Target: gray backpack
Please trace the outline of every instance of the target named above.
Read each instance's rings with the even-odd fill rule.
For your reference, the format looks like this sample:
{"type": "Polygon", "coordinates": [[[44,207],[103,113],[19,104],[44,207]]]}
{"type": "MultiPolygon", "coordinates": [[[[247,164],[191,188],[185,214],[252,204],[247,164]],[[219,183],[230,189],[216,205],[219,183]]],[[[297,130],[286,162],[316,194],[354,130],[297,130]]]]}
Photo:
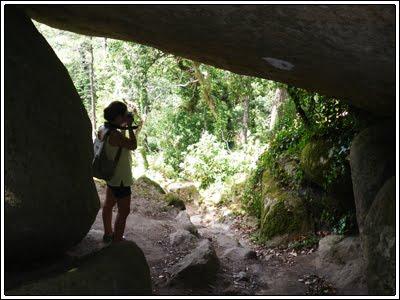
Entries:
{"type": "Polygon", "coordinates": [[[107,181],[111,179],[114,174],[116,167],[120,157],[122,148],[120,146],[114,159],[115,160],[109,160],[106,154],[105,147],[105,143],[112,130],[103,126],[99,128],[99,132],[104,131],[103,138],[101,139],[98,134],[94,142],[94,158],[92,163],[93,177],[99,178],[107,181]]]}

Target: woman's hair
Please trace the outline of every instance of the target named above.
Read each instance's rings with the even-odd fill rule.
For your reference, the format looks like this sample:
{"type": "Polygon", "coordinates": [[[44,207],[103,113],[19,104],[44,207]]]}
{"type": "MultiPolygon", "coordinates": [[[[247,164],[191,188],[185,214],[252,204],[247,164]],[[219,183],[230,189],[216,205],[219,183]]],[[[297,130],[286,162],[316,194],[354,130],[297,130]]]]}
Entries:
{"type": "Polygon", "coordinates": [[[127,107],[125,103],[118,101],[112,101],[104,110],[104,119],[109,122],[111,122],[115,120],[119,115],[123,115],[126,113],[127,109],[127,107]]]}

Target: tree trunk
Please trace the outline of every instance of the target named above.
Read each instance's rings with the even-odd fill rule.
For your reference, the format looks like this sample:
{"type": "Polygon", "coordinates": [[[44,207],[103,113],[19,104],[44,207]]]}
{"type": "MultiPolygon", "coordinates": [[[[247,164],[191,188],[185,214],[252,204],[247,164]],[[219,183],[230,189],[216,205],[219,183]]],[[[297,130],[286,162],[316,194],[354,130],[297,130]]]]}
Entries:
{"type": "Polygon", "coordinates": [[[144,169],[147,171],[149,168],[149,163],[147,158],[148,148],[147,135],[145,134],[144,133],[143,144],[140,150],[141,157],[142,155],[144,169]]]}
{"type": "Polygon", "coordinates": [[[275,92],[275,98],[273,102],[273,107],[272,107],[270,123],[269,128],[271,130],[274,128],[279,118],[279,108],[284,101],[286,100],[287,96],[287,92],[286,88],[282,87],[278,87],[275,92]]]}
{"type": "Polygon", "coordinates": [[[296,110],[299,115],[301,118],[304,124],[307,128],[311,127],[311,124],[304,110],[301,106],[300,102],[300,98],[296,88],[292,87],[288,87],[288,92],[295,105],[296,110]]]}
{"type": "Polygon", "coordinates": [[[92,119],[92,123],[93,127],[92,134],[93,132],[93,137],[95,137],[96,125],[96,95],[94,83],[94,61],[93,44],[93,40],[91,36],[90,41],[89,47],[90,57],[90,91],[91,99],[92,119]]]}
{"type": "Polygon", "coordinates": [[[248,134],[249,113],[249,97],[247,94],[243,99],[243,117],[242,121],[243,125],[242,130],[243,137],[243,141],[246,145],[247,144],[248,134]]]}

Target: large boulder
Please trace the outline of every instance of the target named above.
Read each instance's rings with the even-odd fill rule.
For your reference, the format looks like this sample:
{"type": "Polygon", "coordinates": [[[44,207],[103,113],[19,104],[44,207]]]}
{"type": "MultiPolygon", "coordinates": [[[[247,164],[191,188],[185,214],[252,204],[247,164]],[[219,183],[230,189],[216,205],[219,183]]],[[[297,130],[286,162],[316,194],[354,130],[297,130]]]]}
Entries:
{"type": "Polygon", "coordinates": [[[331,141],[325,140],[314,140],[305,145],[303,149],[302,148],[300,163],[301,167],[304,172],[306,178],[310,181],[315,183],[329,192],[337,192],[339,191],[343,194],[352,194],[352,184],[349,166],[345,165],[345,173],[331,181],[328,181],[327,178],[334,167],[334,145],[331,141]]]}
{"type": "Polygon", "coordinates": [[[218,258],[212,245],[208,239],[205,239],[198,243],[198,247],[171,268],[169,272],[171,275],[170,285],[174,285],[180,283],[182,283],[188,286],[198,286],[204,284],[206,284],[214,279],[219,268],[219,263],[218,258]]]}
{"type": "Polygon", "coordinates": [[[31,20],[14,6],[8,4],[5,8],[5,67],[7,74],[5,78],[5,200],[5,247],[6,269],[15,263],[60,253],[81,240],[89,230],[97,214],[99,207],[99,200],[93,180],[91,166],[93,155],[90,121],[80,98],[66,69],[44,38],[36,29],[31,20]]]}
{"type": "Polygon", "coordinates": [[[175,219],[177,222],[176,226],[178,230],[179,229],[185,230],[196,236],[198,236],[198,231],[196,226],[191,222],[189,214],[188,214],[185,209],[184,211],[182,211],[177,215],[175,219]]]}
{"type": "Polygon", "coordinates": [[[371,205],[375,198],[377,193],[386,181],[389,178],[395,174],[396,159],[395,156],[396,150],[395,139],[395,125],[393,121],[385,121],[365,129],[356,136],[352,142],[350,153],[350,163],[357,217],[360,233],[362,233],[364,226],[364,221],[367,215],[371,205]]]}
{"type": "Polygon", "coordinates": [[[358,236],[354,236],[328,235],[320,240],[317,253],[315,260],[316,272],[320,277],[324,277],[329,281],[340,291],[340,295],[365,295],[367,291],[364,273],[365,273],[365,263],[362,255],[360,239],[358,236]]]}
{"type": "Polygon", "coordinates": [[[125,242],[116,243],[99,251],[85,257],[80,262],[73,266],[67,271],[54,275],[26,284],[14,289],[6,291],[6,296],[34,296],[43,296],[47,295],[56,296],[81,296],[85,295],[89,296],[100,295],[114,296],[119,295],[152,295],[152,289],[150,271],[146,259],[141,249],[133,241],[123,241],[125,242]]]}
{"type": "Polygon", "coordinates": [[[260,224],[260,234],[263,239],[268,240],[281,236],[289,237],[295,235],[306,233],[313,229],[313,223],[304,204],[303,200],[296,195],[289,191],[286,191],[280,187],[278,185],[267,171],[264,170],[262,182],[262,202],[260,224]]]}
{"type": "Polygon", "coordinates": [[[162,187],[156,182],[153,180],[149,178],[144,175],[140,177],[139,177],[136,182],[138,184],[143,184],[150,187],[156,191],[157,192],[161,194],[166,194],[166,193],[162,187]]]}
{"type": "Polygon", "coordinates": [[[300,158],[300,167],[304,172],[304,176],[307,181],[319,186],[318,190],[320,189],[324,191],[319,197],[309,198],[310,199],[313,210],[320,210],[313,215],[320,215],[324,211],[328,212],[337,219],[350,212],[354,213],[355,209],[353,190],[349,161],[345,161],[340,164],[340,172],[338,172],[338,168],[334,152],[337,151],[335,143],[333,141],[321,139],[315,139],[306,144],[302,150],[300,158]]]}
{"type": "Polygon", "coordinates": [[[395,91],[396,49],[396,7],[392,5],[220,5],[95,5],[83,5],[25,5],[26,10],[31,17],[50,26],[85,34],[133,41],[155,47],[167,52],[238,73],[271,79],[318,92],[341,99],[346,99],[354,105],[377,114],[395,115],[396,97],[395,91]]]}
{"type": "Polygon", "coordinates": [[[396,178],[392,177],[387,181],[379,191],[374,200],[366,217],[364,224],[363,245],[367,266],[367,278],[369,294],[378,295],[395,295],[396,289],[396,178]]]}
{"type": "Polygon", "coordinates": [[[395,125],[394,121],[389,120],[370,127],[358,134],[352,143],[350,154],[350,161],[357,217],[362,243],[363,252],[367,267],[367,280],[369,292],[373,294],[381,294],[390,295],[394,293],[395,287],[395,227],[396,217],[395,213],[396,193],[395,187],[396,183],[395,172],[396,164],[395,125]]]}
{"type": "Polygon", "coordinates": [[[164,198],[168,205],[172,206],[181,210],[185,210],[186,208],[185,201],[177,194],[170,192],[168,192],[165,196],[164,198]]]}
{"type": "Polygon", "coordinates": [[[198,190],[195,185],[190,183],[180,184],[176,183],[178,184],[172,184],[168,187],[169,191],[177,195],[184,201],[187,203],[195,202],[196,204],[200,200],[201,196],[198,190]]]}
{"type": "Polygon", "coordinates": [[[170,235],[170,244],[173,246],[190,245],[194,243],[198,240],[197,236],[194,235],[187,230],[179,229],[171,234],[170,235]]]}

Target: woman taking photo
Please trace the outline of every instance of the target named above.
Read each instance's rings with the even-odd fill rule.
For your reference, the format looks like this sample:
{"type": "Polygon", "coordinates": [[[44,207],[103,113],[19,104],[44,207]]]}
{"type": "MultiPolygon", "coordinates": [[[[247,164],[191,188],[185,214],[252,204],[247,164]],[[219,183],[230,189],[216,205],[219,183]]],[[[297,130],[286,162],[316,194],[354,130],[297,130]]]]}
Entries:
{"type": "MultiPolygon", "coordinates": [[[[113,101],[109,106],[104,109],[104,117],[105,121],[104,128],[110,131],[105,137],[105,152],[109,160],[114,160],[120,148],[120,156],[113,175],[111,179],[107,181],[106,193],[106,197],[102,212],[104,231],[103,241],[107,243],[110,242],[116,242],[124,240],[123,235],[127,218],[130,212],[131,192],[131,186],[133,182],[131,167],[132,163],[131,152],[137,148],[137,141],[133,129],[137,127],[132,127],[133,119],[132,114],[128,113],[127,107],[123,102],[117,101],[113,101]],[[118,211],[114,226],[114,232],[112,228],[112,211],[115,204],[118,206],[118,211]],[[128,137],[125,135],[128,130],[128,137]]],[[[99,134],[104,137],[104,133],[100,131],[99,134]]]]}

